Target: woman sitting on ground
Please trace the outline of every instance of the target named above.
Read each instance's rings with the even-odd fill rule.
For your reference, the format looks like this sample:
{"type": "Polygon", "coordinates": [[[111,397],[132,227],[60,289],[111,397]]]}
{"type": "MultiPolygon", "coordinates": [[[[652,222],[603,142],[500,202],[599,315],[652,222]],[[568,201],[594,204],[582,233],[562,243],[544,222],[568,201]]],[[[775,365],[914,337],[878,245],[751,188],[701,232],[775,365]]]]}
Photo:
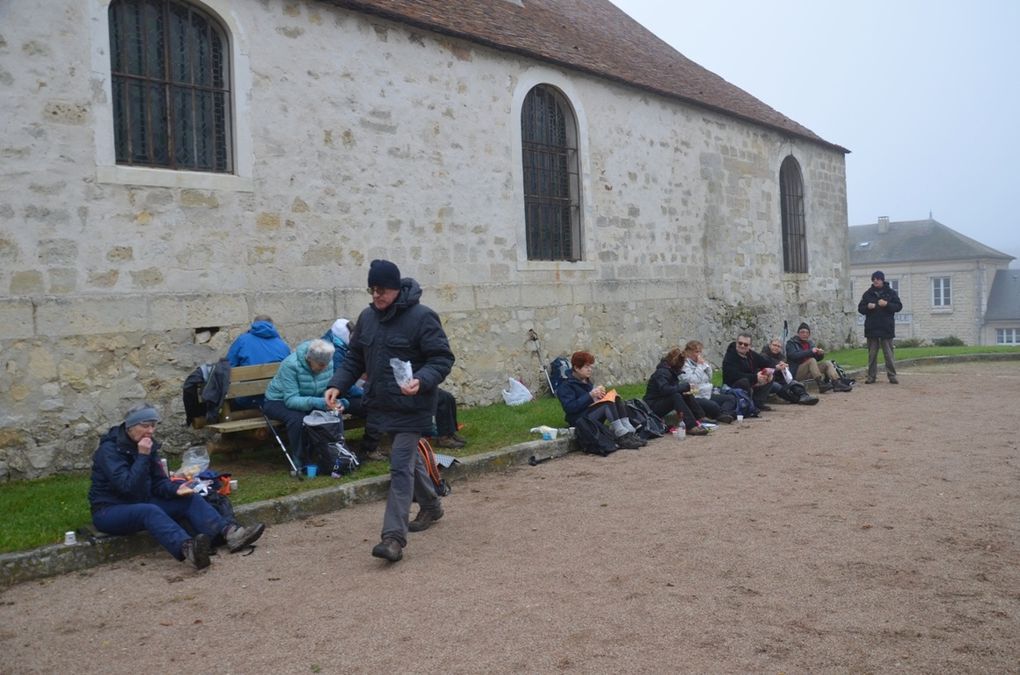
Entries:
{"type": "MultiPolygon", "coordinates": [[[[680,379],[689,384],[694,392],[695,399],[705,412],[708,417],[723,423],[730,423],[735,420],[737,402],[734,395],[719,392],[715,394],[712,384],[713,368],[703,357],[703,344],[695,339],[687,342],[681,353],[683,361],[680,373],[680,379]]],[[[679,350],[671,350],[665,360],[675,359],[673,352],[679,350]]]]}
{"type": "Polygon", "coordinates": [[[705,418],[705,412],[695,398],[691,385],[679,378],[685,360],[681,349],[674,347],[662,359],[648,381],[644,400],[653,412],[663,417],[672,412],[676,413],[678,420],[683,420],[688,435],[708,435],[708,429],[701,425],[701,418],[705,418]]]}
{"type": "Polygon", "coordinates": [[[564,410],[568,426],[575,426],[576,421],[583,416],[600,423],[607,419],[618,446],[624,449],[637,449],[647,444],[636,432],[629,419],[626,405],[620,397],[606,397],[607,392],[604,386],[594,386],[591,380],[595,358],[590,352],[578,351],[571,356],[572,373],[556,388],[556,394],[564,410]]]}

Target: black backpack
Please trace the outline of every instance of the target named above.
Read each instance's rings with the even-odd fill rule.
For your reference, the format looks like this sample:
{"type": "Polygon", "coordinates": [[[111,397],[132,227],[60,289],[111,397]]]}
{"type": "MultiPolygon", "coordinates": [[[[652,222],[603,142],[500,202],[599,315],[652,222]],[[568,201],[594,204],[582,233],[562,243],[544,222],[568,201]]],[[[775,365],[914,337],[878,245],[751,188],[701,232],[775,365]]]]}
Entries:
{"type": "Polygon", "coordinates": [[[185,379],[182,389],[182,397],[185,410],[187,425],[191,426],[194,419],[205,418],[208,411],[206,403],[201,398],[201,394],[213,365],[207,363],[199,366],[185,379]]]}
{"type": "Polygon", "coordinates": [[[617,445],[614,437],[609,428],[600,421],[597,422],[583,415],[575,421],[575,438],[583,453],[605,456],[617,450],[617,445]]]}
{"type": "Polygon", "coordinates": [[[335,478],[351,473],[359,467],[359,462],[354,454],[345,446],[341,417],[325,411],[313,411],[303,419],[303,431],[305,442],[305,463],[316,464],[321,474],[329,473],[335,478]]]}
{"type": "Polygon", "coordinates": [[[666,434],[666,426],[661,417],[654,413],[643,399],[631,399],[626,402],[629,419],[639,435],[646,440],[653,438],[660,438],[666,434]]]}

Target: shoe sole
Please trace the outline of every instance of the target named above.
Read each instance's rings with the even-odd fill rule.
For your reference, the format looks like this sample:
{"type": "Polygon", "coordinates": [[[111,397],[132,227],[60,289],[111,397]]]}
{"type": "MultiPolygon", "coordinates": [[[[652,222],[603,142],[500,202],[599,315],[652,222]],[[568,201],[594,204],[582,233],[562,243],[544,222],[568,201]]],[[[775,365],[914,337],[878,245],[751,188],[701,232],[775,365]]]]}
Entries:
{"type": "Polygon", "coordinates": [[[228,546],[229,553],[236,553],[251,545],[261,537],[264,532],[265,528],[264,524],[260,523],[250,529],[250,534],[238,544],[234,546],[228,546]]]}
{"type": "Polygon", "coordinates": [[[211,563],[210,556],[211,545],[209,537],[203,534],[199,534],[193,539],[192,548],[192,563],[197,571],[209,567],[211,563]]]}

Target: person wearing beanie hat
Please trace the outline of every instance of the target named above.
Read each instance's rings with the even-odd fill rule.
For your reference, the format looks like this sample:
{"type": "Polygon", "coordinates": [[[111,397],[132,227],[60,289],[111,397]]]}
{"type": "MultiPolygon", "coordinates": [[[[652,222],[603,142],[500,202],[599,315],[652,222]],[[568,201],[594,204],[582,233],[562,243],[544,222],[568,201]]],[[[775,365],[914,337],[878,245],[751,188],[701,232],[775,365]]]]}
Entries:
{"type": "Polygon", "coordinates": [[[885,274],[878,269],[871,275],[872,285],[863,294],[858,306],[858,312],[865,316],[865,327],[864,332],[868,347],[868,370],[865,384],[871,384],[876,381],[877,371],[877,351],[882,349],[888,381],[893,384],[898,383],[893,353],[893,340],[895,336],[895,314],[902,310],[902,303],[896,291],[885,283],[885,274]]]}
{"type": "Polygon", "coordinates": [[[823,360],[824,351],[811,340],[811,331],[809,325],[803,322],[798,326],[797,335],[790,338],[786,345],[787,358],[793,377],[798,380],[803,381],[814,378],[818,386],[819,392],[825,393],[831,391],[848,392],[853,389],[848,383],[841,379],[834,363],[830,360],[823,360]]]}
{"type": "Polygon", "coordinates": [[[393,263],[387,260],[379,259],[371,261],[368,277],[368,284],[369,288],[398,289],[401,287],[401,276],[398,267],[393,263]]]}
{"type": "Polygon", "coordinates": [[[100,531],[116,535],[124,535],[146,530],[178,560],[190,562],[196,569],[209,567],[212,539],[222,536],[232,553],[240,551],[256,541],[265,529],[261,523],[248,527],[242,527],[227,521],[185,481],[173,481],[164,470],[159,454],[160,443],[153,438],[160,419],[158,411],[149,403],[140,403],[128,409],[122,424],[110,428],[102,438],[94,455],[88,496],[94,526],[100,531]],[[193,536],[177,522],[184,521],[197,533],[193,536]]]}
{"type": "Polygon", "coordinates": [[[325,395],[328,408],[343,410],[339,402],[364,373],[369,375],[365,389],[366,431],[391,434],[390,484],[380,540],[371,551],[373,556],[392,562],[400,560],[407,543],[407,533],[425,530],[444,516],[441,502],[417,449],[420,438],[432,430],[439,386],[449,373],[455,360],[438,315],[420,302],[422,289],[414,278],[402,278],[396,264],[385,260],[372,260],[368,275],[368,288],[372,303],[360,313],[351,336],[347,356],[330,381],[325,395]],[[391,362],[410,363],[411,378],[400,380],[391,362]],[[419,510],[413,521],[408,522],[412,499],[418,502],[419,510]]]}

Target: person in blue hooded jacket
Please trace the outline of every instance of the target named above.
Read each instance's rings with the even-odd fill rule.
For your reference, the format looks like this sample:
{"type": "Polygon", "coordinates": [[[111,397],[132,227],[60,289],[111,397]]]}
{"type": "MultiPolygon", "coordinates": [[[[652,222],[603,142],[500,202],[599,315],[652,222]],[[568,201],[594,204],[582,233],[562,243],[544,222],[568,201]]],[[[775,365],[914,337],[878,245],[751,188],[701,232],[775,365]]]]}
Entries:
{"type": "Polygon", "coordinates": [[[303,419],[310,411],[327,409],[324,393],[333,374],[333,344],[320,339],[302,342],[296,350],[281,362],[279,369],[268,385],[262,409],[269,418],[283,422],[287,432],[289,445],[299,470],[304,463],[311,463],[310,458],[305,458],[303,438],[303,419]]]}
{"type": "Polygon", "coordinates": [[[255,365],[278,362],[286,358],[291,352],[290,348],[280,336],[271,319],[268,315],[256,315],[248,331],[238,336],[231,345],[227,353],[227,359],[232,367],[255,365]]]}
{"type": "Polygon", "coordinates": [[[153,437],[160,417],[153,405],[141,403],[129,408],[122,424],[110,428],[102,437],[93,457],[91,484],[88,495],[93,523],[99,531],[116,535],[125,535],[146,530],[174,557],[201,569],[209,566],[211,541],[219,535],[224,538],[231,552],[240,551],[258,539],[265,529],[261,523],[248,527],[240,527],[225,520],[210,504],[185,482],[172,481],[163,469],[159,454],[160,443],[153,437]],[[187,522],[197,533],[193,536],[179,524],[178,520],[187,522]]]}

